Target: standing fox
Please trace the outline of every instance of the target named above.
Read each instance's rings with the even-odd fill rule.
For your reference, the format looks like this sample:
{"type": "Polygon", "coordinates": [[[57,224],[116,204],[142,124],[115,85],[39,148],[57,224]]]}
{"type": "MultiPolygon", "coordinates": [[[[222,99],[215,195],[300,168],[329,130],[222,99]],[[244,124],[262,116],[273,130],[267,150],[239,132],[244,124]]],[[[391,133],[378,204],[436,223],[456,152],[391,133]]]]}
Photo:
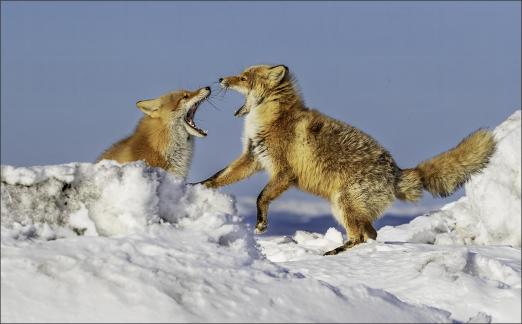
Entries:
{"type": "Polygon", "coordinates": [[[118,142],[105,151],[98,160],[108,159],[123,163],[141,160],[145,160],[149,166],[162,168],[169,172],[182,177],[186,177],[191,163],[194,140],[192,136],[204,137],[208,134],[194,124],[194,117],[200,103],[207,98],[211,92],[209,86],[195,91],[181,90],[169,93],[155,99],[145,100],[137,102],[137,107],[145,113],[132,135],[118,142]]]}
{"type": "Polygon", "coordinates": [[[219,80],[222,86],[242,93],[246,98],[245,103],[234,115],[246,117],[245,122],[242,154],[228,166],[203,182],[206,187],[214,188],[230,184],[243,179],[263,169],[268,172],[270,179],[258,197],[256,233],[263,233],[267,227],[267,212],[269,203],[292,186],[327,199],[331,202],[333,215],[346,229],[348,240],[341,246],[324,254],[334,255],[369,239],[375,239],[377,234],[372,224],[396,198],[407,201],[416,201],[421,197],[423,188],[435,196],[448,196],[461,186],[474,174],[482,170],[487,164],[495,149],[495,142],[490,131],[478,130],[467,137],[454,148],[420,164],[414,168],[404,169],[399,168],[389,152],[368,135],[358,129],[305,107],[287,67],[283,65],[272,66],[260,65],[250,67],[237,76],[224,77],[219,80]]]}

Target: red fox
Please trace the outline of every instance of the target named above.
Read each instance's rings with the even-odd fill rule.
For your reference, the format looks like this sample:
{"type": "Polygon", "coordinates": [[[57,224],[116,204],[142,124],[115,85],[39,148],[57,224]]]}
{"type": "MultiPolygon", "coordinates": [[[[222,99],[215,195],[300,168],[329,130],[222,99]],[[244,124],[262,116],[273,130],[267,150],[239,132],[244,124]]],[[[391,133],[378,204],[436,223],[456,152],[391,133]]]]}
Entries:
{"type": "Polygon", "coordinates": [[[333,215],[346,229],[348,242],[324,255],[333,255],[378,236],[372,224],[396,198],[407,201],[417,201],[425,189],[435,196],[448,196],[461,186],[474,174],[481,171],[487,164],[495,149],[495,142],[491,131],[481,129],[468,136],[454,148],[422,163],[413,168],[403,169],[399,168],[389,152],[370,136],[356,128],[306,107],[296,88],[295,82],[287,67],[283,65],[272,66],[260,65],[249,67],[238,75],[220,78],[221,86],[242,93],[246,99],[244,105],[236,112],[235,116],[245,116],[245,122],[242,154],[232,163],[203,182],[205,186],[214,188],[230,184],[248,177],[261,170],[266,170],[271,178],[257,198],[257,215],[256,234],[266,231],[268,204],[293,185],[304,191],[323,197],[331,202],[333,215]]]}
{"type": "Polygon", "coordinates": [[[201,102],[208,98],[211,92],[209,86],[195,91],[181,90],[169,93],[155,99],[145,100],[137,102],[137,106],[145,115],[139,122],[133,134],[126,138],[114,144],[102,154],[98,160],[107,159],[123,163],[140,160],[145,160],[148,165],[162,168],[169,172],[182,177],[186,177],[191,163],[194,141],[192,136],[203,137],[207,135],[206,131],[198,128],[194,122],[194,116],[201,102]]]}

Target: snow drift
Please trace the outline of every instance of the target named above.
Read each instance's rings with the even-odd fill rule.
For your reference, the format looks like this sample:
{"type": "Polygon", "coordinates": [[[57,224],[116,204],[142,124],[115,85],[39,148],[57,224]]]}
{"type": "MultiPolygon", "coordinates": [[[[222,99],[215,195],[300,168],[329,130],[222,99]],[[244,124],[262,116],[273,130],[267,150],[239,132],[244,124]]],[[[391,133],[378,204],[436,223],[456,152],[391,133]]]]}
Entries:
{"type": "Polygon", "coordinates": [[[496,244],[509,245],[517,247],[521,247],[521,111],[518,110],[493,131],[497,142],[497,149],[486,169],[481,173],[473,177],[465,186],[466,195],[457,201],[449,204],[439,210],[427,215],[418,217],[408,224],[395,227],[384,227],[379,231],[378,240],[383,241],[397,241],[418,242],[440,244],[480,244],[485,245],[496,244]]]}
{"type": "Polygon", "coordinates": [[[5,165],[1,167],[1,322],[8,322],[291,322],[520,322],[521,281],[520,249],[503,246],[477,246],[472,244],[509,244],[520,248],[520,110],[494,131],[499,146],[488,168],[466,186],[467,196],[435,213],[417,218],[409,224],[393,228],[385,227],[379,231],[378,241],[372,241],[333,257],[323,257],[322,253],[340,244],[344,236],[332,227],[325,235],[298,231],[294,236],[264,237],[256,239],[237,211],[233,197],[199,186],[187,186],[178,178],[139,162],[122,165],[106,161],[97,164],[79,163],[52,166],[16,167],[5,165]],[[465,246],[439,245],[448,243],[469,244],[465,246]]]}
{"type": "Polygon", "coordinates": [[[197,227],[208,234],[210,239],[224,243],[246,235],[244,226],[236,212],[234,201],[231,197],[197,187],[188,187],[183,184],[182,180],[159,169],[147,167],[141,162],[122,165],[109,161],[103,161],[97,164],[81,163],[42,167],[18,168],[6,165],[1,167],[2,226],[13,228],[9,233],[22,235],[26,234],[51,239],[73,235],[77,233],[106,236],[131,234],[146,231],[149,225],[167,222],[178,227],[197,227]]]}
{"type": "Polygon", "coordinates": [[[75,163],[56,166],[21,168],[2,166],[2,263],[1,322],[131,322],[272,321],[378,321],[383,320],[421,322],[449,321],[449,313],[433,307],[404,302],[386,291],[361,284],[341,290],[332,285],[271,263],[260,254],[252,235],[238,216],[232,197],[198,186],[187,186],[178,179],[161,170],[147,167],[140,162],[123,165],[107,162],[95,164],[75,163]]]}

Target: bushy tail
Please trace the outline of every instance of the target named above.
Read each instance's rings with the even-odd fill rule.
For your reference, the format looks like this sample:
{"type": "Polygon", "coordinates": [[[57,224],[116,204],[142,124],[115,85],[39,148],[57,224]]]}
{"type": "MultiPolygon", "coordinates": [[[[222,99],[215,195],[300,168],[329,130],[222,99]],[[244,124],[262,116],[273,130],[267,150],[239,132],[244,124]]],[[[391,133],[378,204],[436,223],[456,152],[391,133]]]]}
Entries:
{"type": "Polygon", "coordinates": [[[480,129],[465,138],[455,147],[428,160],[421,163],[415,168],[402,170],[396,188],[395,196],[399,199],[409,201],[416,201],[421,198],[423,189],[428,191],[435,197],[445,197],[452,194],[468,180],[474,174],[479,172],[486,166],[495,150],[496,144],[492,132],[488,130],[480,129]]]}

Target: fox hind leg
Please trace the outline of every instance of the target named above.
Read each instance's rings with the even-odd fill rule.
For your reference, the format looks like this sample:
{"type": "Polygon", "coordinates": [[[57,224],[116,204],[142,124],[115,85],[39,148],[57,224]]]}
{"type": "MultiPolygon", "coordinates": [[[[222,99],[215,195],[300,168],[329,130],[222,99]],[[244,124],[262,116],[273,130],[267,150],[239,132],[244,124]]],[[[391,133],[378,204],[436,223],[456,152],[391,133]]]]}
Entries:
{"type": "Polygon", "coordinates": [[[346,250],[358,244],[366,242],[367,239],[374,239],[377,237],[377,233],[373,227],[371,221],[373,219],[372,210],[368,209],[364,201],[357,199],[349,199],[348,195],[338,196],[340,197],[332,202],[334,215],[338,221],[342,224],[346,231],[348,239],[343,245],[325,253],[324,255],[334,255],[346,250]]]}
{"type": "Polygon", "coordinates": [[[348,239],[343,245],[327,252],[323,255],[333,255],[337,254],[366,241],[366,237],[369,235],[366,232],[366,223],[353,218],[349,216],[344,216],[348,218],[343,224],[347,233],[348,239]]]}
{"type": "Polygon", "coordinates": [[[366,240],[369,239],[375,240],[377,237],[377,233],[373,226],[371,222],[367,222],[365,223],[364,234],[364,241],[368,241],[366,240]]]}

